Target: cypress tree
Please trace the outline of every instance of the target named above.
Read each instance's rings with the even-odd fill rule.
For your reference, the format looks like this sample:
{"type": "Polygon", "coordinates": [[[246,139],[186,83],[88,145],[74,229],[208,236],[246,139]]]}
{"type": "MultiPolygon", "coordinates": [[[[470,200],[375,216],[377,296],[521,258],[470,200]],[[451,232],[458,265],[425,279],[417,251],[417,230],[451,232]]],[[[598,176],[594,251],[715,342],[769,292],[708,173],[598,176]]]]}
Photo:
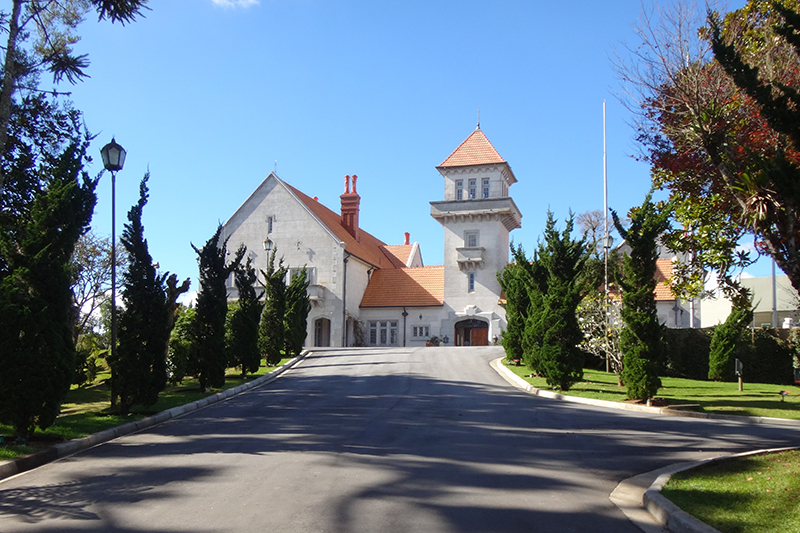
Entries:
{"type": "Polygon", "coordinates": [[[753,310],[749,307],[739,307],[735,306],[724,323],[718,325],[715,329],[710,343],[708,379],[720,381],[732,377],[734,370],[732,366],[732,355],[742,337],[742,333],[753,319],[753,310]]]}
{"type": "Polygon", "coordinates": [[[538,262],[544,276],[541,310],[538,326],[534,326],[534,332],[538,329],[541,335],[541,343],[538,356],[539,371],[546,377],[549,386],[567,390],[583,376],[584,355],[579,346],[583,339],[583,334],[579,326],[576,312],[582,296],[583,288],[583,269],[588,256],[585,239],[576,240],[571,237],[574,224],[572,213],[567,220],[564,230],[560,232],[556,229],[552,212],[548,212],[543,242],[539,245],[538,262]]]}
{"type": "Polygon", "coordinates": [[[309,284],[307,269],[304,267],[292,276],[290,283],[286,290],[285,338],[285,352],[287,356],[296,356],[301,353],[307,334],[307,320],[311,307],[311,303],[307,292],[309,284]]]}
{"type": "Polygon", "coordinates": [[[658,318],[655,298],[657,259],[657,238],[669,228],[669,208],[658,209],[651,199],[653,193],[649,193],[640,207],[632,209],[629,214],[631,224],[627,230],[623,227],[616,212],[612,210],[612,215],[615,226],[632,251],[623,258],[623,276],[618,282],[623,292],[621,316],[625,325],[620,334],[620,349],[623,354],[622,382],[627,388],[628,398],[644,401],[654,396],[661,385],[655,366],[660,357],[663,327],[658,318]]]}
{"type": "Polygon", "coordinates": [[[131,208],[120,240],[128,255],[128,267],[122,278],[122,297],[125,305],[120,314],[119,323],[117,358],[109,361],[112,371],[113,392],[119,399],[119,410],[126,415],[134,404],[146,406],[154,405],[167,384],[166,351],[172,325],[166,291],[166,279],[169,273],[159,274],[150,255],[142,221],[142,211],[148,200],[147,182],[150,176],[148,172],[141,181],[139,201],[131,208]]]}
{"type": "Polygon", "coordinates": [[[197,359],[194,355],[197,322],[195,308],[178,305],[175,313],[176,317],[174,327],[171,332],[167,360],[168,378],[170,383],[175,384],[182,382],[186,375],[196,375],[200,373],[195,365],[197,359]]]}
{"type": "MultiPolygon", "coordinates": [[[[75,346],[73,341],[72,320],[74,316],[71,291],[72,273],[70,259],[79,238],[88,228],[96,200],[95,191],[97,180],[90,179],[83,169],[87,143],[73,144],[34,171],[32,165],[23,169],[9,191],[3,191],[2,228],[0,235],[0,369],[0,421],[12,425],[18,437],[28,439],[37,426],[43,429],[53,424],[72,381],[75,365],[75,346]],[[32,186],[22,194],[16,196],[15,191],[22,193],[24,182],[32,186]]],[[[19,142],[17,149],[26,148],[19,142]]]]}
{"type": "Polygon", "coordinates": [[[198,255],[200,286],[198,293],[193,334],[195,344],[190,352],[196,358],[193,365],[196,369],[201,389],[206,390],[210,387],[222,387],[225,382],[225,371],[227,364],[227,353],[225,347],[225,326],[227,310],[227,290],[225,284],[226,280],[239,265],[246,250],[245,245],[240,246],[231,262],[226,265],[227,247],[227,239],[220,242],[222,227],[221,223],[214,234],[202,248],[192,247],[198,255]]]}
{"type": "Polygon", "coordinates": [[[265,281],[266,297],[259,329],[259,336],[258,345],[261,356],[265,358],[267,366],[277,365],[281,359],[281,354],[285,344],[285,331],[284,320],[286,309],[286,286],[285,279],[287,272],[287,268],[283,266],[283,259],[281,258],[276,269],[275,262],[277,248],[274,248],[270,257],[267,272],[262,271],[265,281]]]}
{"type": "Polygon", "coordinates": [[[252,259],[248,257],[246,263],[235,270],[234,275],[239,297],[237,304],[233,309],[230,315],[228,348],[230,365],[242,367],[242,376],[258,371],[260,360],[260,353],[258,347],[258,331],[260,318],[262,310],[262,304],[260,300],[263,295],[263,291],[256,291],[257,274],[252,265],[252,259]]]}
{"type": "Polygon", "coordinates": [[[530,301],[525,284],[524,267],[520,265],[518,257],[524,258],[524,252],[512,243],[511,250],[516,262],[507,264],[502,272],[498,272],[497,278],[505,297],[505,302],[503,306],[506,312],[506,328],[501,337],[501,343],[505,350],[507,359],[523,361],[523,336],[530,305],[530,301]]]}
{"type": "MultiPolygon", "coordinates": [[[[514,304],[521,319],[518,323],[520,328],[520,339],[511,338],[513,344],[520,343],[523,362],[536,373],[540,373],[540,352],[544,331],[542,327],[542,305],[544,292],[546,288],[545,272],[542,266],[539,255],[535,253],[531,261],[527,258],[522,247],[518,246],[512,250],[517,268],[515,273],[519,284],[519,291],[516,295],[517,303],[514,304]]],[[[512,298],[516,294],[512,289],[512,298]]],[[[516,333],[514,327],[512,334],[516,333]]]]}

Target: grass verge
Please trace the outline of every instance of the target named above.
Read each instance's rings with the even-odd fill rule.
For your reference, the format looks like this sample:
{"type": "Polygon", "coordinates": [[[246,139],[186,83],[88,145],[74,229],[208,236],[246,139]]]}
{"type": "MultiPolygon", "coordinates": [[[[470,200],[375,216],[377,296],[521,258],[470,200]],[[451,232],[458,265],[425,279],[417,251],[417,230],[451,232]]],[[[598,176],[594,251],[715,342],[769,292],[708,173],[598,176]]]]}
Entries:
{"type": "MultiPolygon", "coordinates": [[[[738,383],[700,381],[678,378],[661,377],[662,387],[656,396],[671,406],[693,404],[698,406],[686,410],[730,415],[759,416],[800,420],[800,387],[792,385],[780,385],[745,383],[742,392],[738,392],[738,383]],[[783,390],[790,394],[783,399],[778,392],[783,390]]],[[[584,380],[576,384],[568,391],[561,393],[574,396],[620,402],[626,401],[626,388],[618,385],[617,375],[610,373],[584,368],[584,380]]],[[[531,371],[527,367],[511,365],[509,369],[535,387],[545,390],[550,390],[544,378],[529,377],[531,371]]]]}
{"type": "Polygon", "coordinates": [[[750,456],[715,462],[673,475],[661,493],[685,511],[724,533],[800,533],[800,451],[794,450],[779,453],[750,456]]]}
{"type": "MultiPolygon", "coordinates": [[[[253,380],[272,371],[277,367],[261,366],[257,372],[242,378],[240,371],[228,368],[224,387],[207,391],[200,390],[198,379],[188,378],[178,385],[168,385],[166,389],[160,393],[158,401],[155,405],[146,407],[134,406],[129,416],[122,416],[110,407],[110,389],[109,382],[110,374],[106,372],[100,373],[92,385],[71,388],[61,408],[61,413],[53,425],[45,430],[37,430],[33,437],[26,446],[18,446],[12,443],[13,428],[8,425],[0,424],[0,435],[6,435],[5,442],[0,445],[0,460],[6,460],[22,455],[28,454],[60,442],[78,438],[152,415],[177,406],[184,405],[253,380]]],[[[283,365],[291,359],[281,359],[279,366],[283,365]]]]}

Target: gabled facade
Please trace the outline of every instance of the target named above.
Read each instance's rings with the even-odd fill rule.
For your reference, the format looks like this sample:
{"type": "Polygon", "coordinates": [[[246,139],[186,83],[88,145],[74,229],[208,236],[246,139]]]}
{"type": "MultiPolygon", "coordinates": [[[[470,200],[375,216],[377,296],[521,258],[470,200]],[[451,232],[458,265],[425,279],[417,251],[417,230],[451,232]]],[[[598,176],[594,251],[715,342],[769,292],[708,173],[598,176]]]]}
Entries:
{"type": "MultiPolygon", "coordinates": [[[[520,226],[521,214],[507,192],[516,179],[507,162],[497,152],[478,127],[437,169],[444,180],[444,200],[431,202],[431,215],[444,226],[444,265],[424,266],[418,243],[411,243],[407,232],[402,245],[387,245],[359,227],[360,197],[357,193],[357,176],[346,176],[339,214],[329,209],[271,173],[223,226],[223,235],[232,249],[243,243],[257,268],[265,269],[272,248],[290,269],[308,268],[312,306],[308,321],[306,346],[420,346],[436,335],[450,345],[490,344],[505,329],[505,313],[499,303],[501,290],[495,275],[507,265],[509,250],[509,232],[520,226]]],[[[238,297],[231,277],[228,288],[230,299],[238,297]]]]}

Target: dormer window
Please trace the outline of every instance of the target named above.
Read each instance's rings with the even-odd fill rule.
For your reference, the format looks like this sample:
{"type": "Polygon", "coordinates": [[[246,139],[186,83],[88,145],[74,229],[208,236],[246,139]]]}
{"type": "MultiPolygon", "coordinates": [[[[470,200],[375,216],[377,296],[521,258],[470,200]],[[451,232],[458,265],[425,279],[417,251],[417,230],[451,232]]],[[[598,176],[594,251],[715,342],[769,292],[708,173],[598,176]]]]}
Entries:
{"type": "Polygon", "coordinates": [[[476,198],[477,190],[477,180],[475,179],[469,179],[469,183],[468,181],[469,187],[469,199],[474,199],[476,198]]]}
{"type": "Polygon", "coordinates": [[[456,180],[455,184],[456,186],[456,200],[462,200],[463,198],[463,186],[464,188],[463,180],[456,180]]]}

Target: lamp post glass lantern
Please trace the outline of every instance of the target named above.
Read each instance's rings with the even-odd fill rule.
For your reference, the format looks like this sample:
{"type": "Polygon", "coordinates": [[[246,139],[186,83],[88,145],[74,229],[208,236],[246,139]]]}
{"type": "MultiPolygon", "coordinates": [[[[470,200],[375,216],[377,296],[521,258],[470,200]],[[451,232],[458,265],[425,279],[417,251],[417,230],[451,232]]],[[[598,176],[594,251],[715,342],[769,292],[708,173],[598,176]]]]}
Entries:
{"type": "MultiPolygon", "coordinates": [[[[122,146],[117,143],[112,136],[112,141],[106,145],[100,150],[103,162],[104,168],[112,173],[112,237],[111,260],[112,285],[111,308],[111,358],[114,362],[116,358],[116,346],[117,342],[116,335],[117,330],[116,325],[116,254],[115,227],[115,190],[116,172],[123,168],[126,156],[126,152],[122,146]]],[[[112,392],[112,404],[115,399],[112,392]]]]}

